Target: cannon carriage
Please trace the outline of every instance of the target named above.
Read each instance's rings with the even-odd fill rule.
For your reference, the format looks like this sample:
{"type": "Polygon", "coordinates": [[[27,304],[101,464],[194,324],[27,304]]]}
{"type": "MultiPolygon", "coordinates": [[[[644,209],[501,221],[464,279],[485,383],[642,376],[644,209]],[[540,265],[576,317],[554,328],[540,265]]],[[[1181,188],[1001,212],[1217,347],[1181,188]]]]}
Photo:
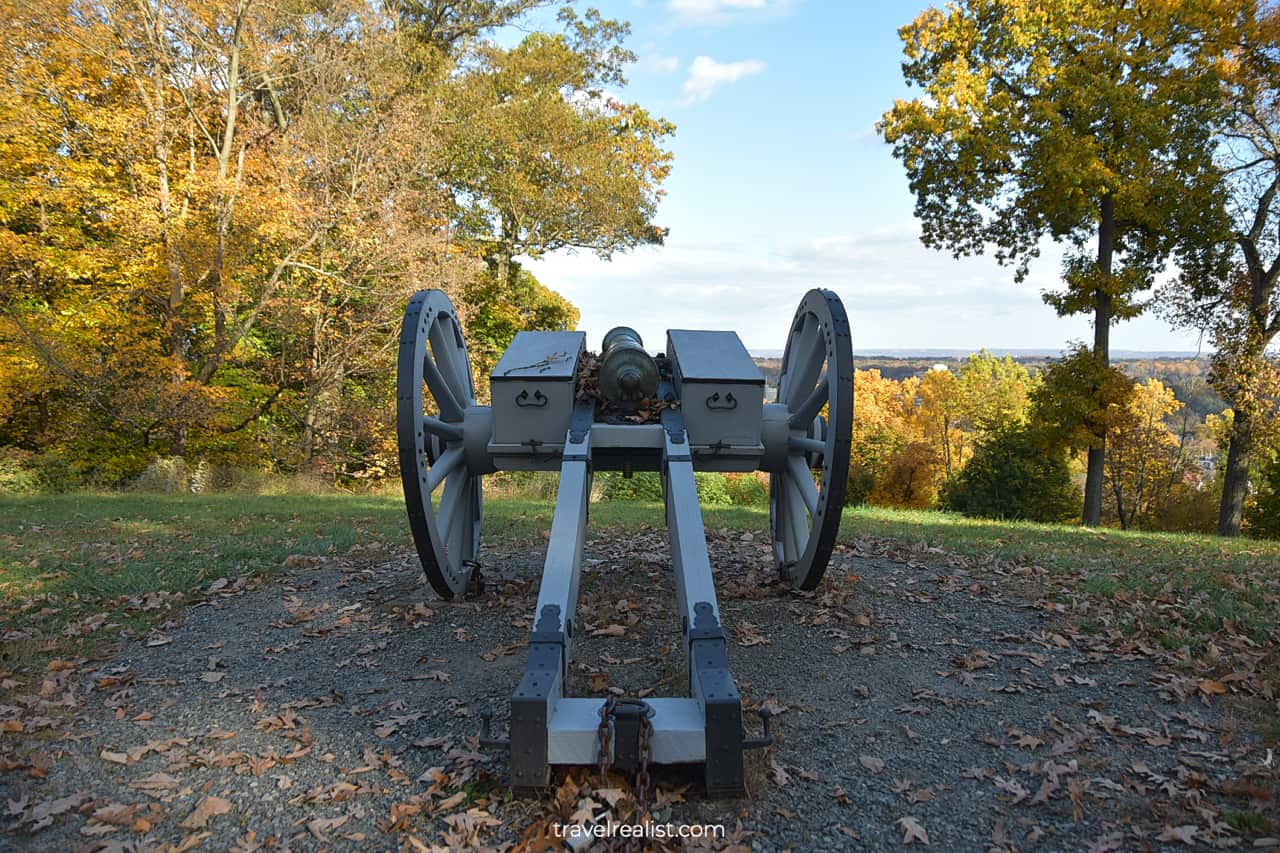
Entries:
{"type": "Polygon", "coordinates": [[[397,422],[399,460],[412,536],[428,582],[444,599],[479,591],[483,476],[499,470],[559,471],[559,483],[524,675],[510,697],[510,783],[519,790],[545,786],[553,765],[612,765],[626,771],[650,764],[702,764],[708,794],[735,795],[744,790],[743,751],[769,743],[766,718],[764,737],[746,737],[740,697],[731,675],[693,472],[768,472],[771,538],[776,568],[784,582],[809,591],[821,581],[838,533],[851,445],[853,373],[849,322],[837,295],[817,288],[805,294],[791,323],[775,400],[765,400],[765,379],[734,332],[669,329],[663,353],[653,358],[633,330],[621,326],[606,335],[599,358],[587,353],[585,333],[568,331],[520,332],[490,374],[490,406],[477,403],[465,338],[455,310],[443,291],[422,291],[410,298],[402,326],[398,357],[397,422]],[[595,471],[656,471],[661,475],[684,652],[688,662],[688,696],[627,700],[565,696],[592,480],[595,471]]]}

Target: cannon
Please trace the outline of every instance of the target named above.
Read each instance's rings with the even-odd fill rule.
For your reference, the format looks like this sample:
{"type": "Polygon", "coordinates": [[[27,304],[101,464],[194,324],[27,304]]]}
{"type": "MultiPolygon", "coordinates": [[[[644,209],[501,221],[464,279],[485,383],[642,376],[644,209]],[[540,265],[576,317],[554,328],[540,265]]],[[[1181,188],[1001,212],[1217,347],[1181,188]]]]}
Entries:
{"type": "Polygon", "coordinates": [[[399,462],[412,537],[427,580],[443,599],[481,592],[482,478],[498,470],[559,471],[557,494],[523,677],[511,695],[509,737],[501,741],[484,732],[484,743],[510,748],[510,784],[519,791],[542,788],[555,765],[597,765],[640,771],[651,763],[701,765],[708,795],[737,795],[744,791],[744,751],[770,743],[766,716],[763,737],[746,737],[741,698],[729,670],[725,634],[714,585],[693,472],[768,472],[769,521],[774,561],[784,583],[812,591],[822,579],[838,534],[850,453],[853,403],[853,371],[849,322],[839,297],[825,289],[806,292],[790,325],[776,394],[767,402],[765,378],[734,331],[668,330],[664,352],[651,357],[636,331],[620,326],[605,337],[600,358],[587,352],[585,333],[573,331],[520,331],[490,374],[490,405],[478,403],[463,330],[449,297],[437,289],[418,292],[408,302],[399,339],[397,385],[397,433],[399,462]],[[687,696],[623,700],[565,696],[592,482],[595,471],[656,471],[661,477],[688,681],[687,696]]]}

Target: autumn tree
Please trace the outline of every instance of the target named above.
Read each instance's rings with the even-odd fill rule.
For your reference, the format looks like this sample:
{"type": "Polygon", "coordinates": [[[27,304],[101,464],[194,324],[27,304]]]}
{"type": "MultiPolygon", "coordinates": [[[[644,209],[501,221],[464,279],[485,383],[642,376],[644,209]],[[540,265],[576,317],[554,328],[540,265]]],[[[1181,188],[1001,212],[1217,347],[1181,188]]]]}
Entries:
{"type": "Polygon", "coordinates": [[[1063,357],[1049,362],[1042,371],[1039,384],[1031,396],[1031,421],[1047,447],[1084,451],[1095,447],[1102,437],[1122,420],[1132,392],[1133,382],[1119,369],[1102,361],[1093,350],[1077,343],[1063,357]]]}
{"type": "MultiPolygon", "coordinates": [[[[1212,267],[1215,238],[1222,232],[1220,192],[1214,177],[1212,131],[1219,114],[1218,63],[1224,54],[1235,9],[1231,2],[1202,4],[1060,0],[969,0],[943,9],[929,8],[900,31],[906,56],[903,69],[907,82],[923,89],[922,97],[896,103],[878,126],[907,171],[925,244],[963,257],[993,249],[999,263],[1013,265],[1015,281],[1023,279],[1046,238],[1067,244],[1062,290],[1045,297],[1062,314],[1091,313],[1094,327],[1093,351],[1100,368],[1108,366],[1111,324],[1143,310],[1141,295],[1168,259],[1212,267]]],[[[1106,431],[1094,431],[1089,450],[1083,518],[1088,525],[1100,522],[1106,431]]]]}
{"type": "Polygon", "coordinates": [[[1183,407],[1172,391],[1156,378],[1132,386],[1132,391],[1115,420],[1106,466],[1106,481],[1117,519],[1122,529],[1132,528],[1139,521],[1150,516],[1172,486],[1181,468],[1182,444],[1165,423],[1183,407]]]}
{"type": "MultiPolygon", "coordinates": [[[[963,430],[965,407],[960,380],[946,366],[938,365],[928,371],[921,377],[917,386],[917,396],[912,418],[928,446],[932,449],[931,457],[940,464],[931,466],[930,470],[937,469],[938,481],[934,483],[935,490],[949,480],[964,463],[968,434],[963,430]]],[[[912,454],[914,458],[921,458],[922,454],[918,451],[912,454]]]]}
{"type": "Polygon", "coordinates": [[[576,327],[580,311],[560,295],[541,284],[528,270],[517,266],[514,277],[500,278],[494,269],[486,268],[477,272],[463,292],[465,301],[475,307],[467,325],[469,353],[474,365],[482,375],[487,375],[518,332],[527,329],[558,329],[576,327]]]}
{"type": "Polygon", "coordinates": [[[1240,532],[1254,451],[1266,422],[1274,417],[1280,393],[1280,369],[1268,350],[1280,332],[1280,8],[1274,4],[1246,3],[1241,16],[1237,47],[1227,67],[1224,89],[1229,110],[1215,139],[1223,185],[1228,193],[1232,227],[1226,238],[1234,256],[1227,272],[1189,267],[1174,287],[1171,315],[1180,322],[1208,329],[1214,350],[1211,384],[1233,410],[1217,529],[1220,535],[1233,536],[1240,532]]]}
{"type": "Polygon", "coordinates": [[[532,33],[512,48],[490,43],[479,47],[471,72],[452,81],[445,93],[447,108],[455,118],[446,141],[451,167],[449,178],[458,208],[458,235],[477,245],[500,279],[515,281],[512,259],[519,255],[534,257],[562,248],[591,250],[603,257],[631,247],[662,242],[666,231],[652,222],[673,155],[661,146],[675,126],[634,104],[623,103],[610,88],[624,85],[623,68],[635,56],[621,46],[629,27],[602,17],[593,9],[580,18],[568,6],[559,14],[565,33],[532,33]]]}
{"type": "Polygon", "coordinates": [[[594,14],[562,16],[558,33],[533,32],[511,49],[490,42],[492,29],[515,22],[540,0],[403,0],[387,5],[348,0],[319,4],[125,2],[25,4],[2,0],[4,10],[0,104],[0,441],[33,452],[65,448],[104,484],[120,482],[157,455],[186,454],[233,463],[286,467],[315,464],[375,477],[386,454],[395,332],[405,296],[421,287],[442,287],[498,348],[519,324],[572,324],[574,309],[520,271],[515,256],[578,246],[606,254],[660,237],[652,220],[671,156],[660,144],[672,126],[608,94],[622,85],[625,26],[594,14]],[[501,287],[486,285],[499,258],[505,267],[501,287]],[[505,211],[515,230],[494,229],[505,211]]]}
{"type": "MultiPolygon", "coordinates": [[[[942,364],[936,365],[921,376],[916,387],[915,405],[910,418],[922,441],[932,448],[930,471],[934,474],[934,491],[941,491],[959,472],[971,457],[975,443],[983,434],[1025,422],[1029,405],[1028,394],[1035,383],[1026,369],[1008,356],[998,358],[983,350],[969,355],[956,372],[942,364]]],[[[926,458],[918,449],[911,456],[918,462],[926,458]]]]}
{"type": "MultiPolygon", "coordinates": [[[[854,371],[854,422],[847,502],[853,504],[868,501],[890,469],[895,457],[919,439],[919,434],[912,422],[918,379],[910,378],[899,382],[884,376],[876,369],[854,371]]],[[[914,474],[917,467],[902,465],[897,468],[900,474],[914,474]]],[[[889,488],[888,493],[901,493],[903,489],[889,488]]]]}
{"type": "Polygon", "coordinates": [[[984,349],[976,353],[971,353],[960,368],[958,375],[965,419],[969,429],[979,432],[1020,424],[1026,421],[1030,404],[1030,395],[1038,383],[1024,366],[1009,356],[997,357],[984,349]]]}

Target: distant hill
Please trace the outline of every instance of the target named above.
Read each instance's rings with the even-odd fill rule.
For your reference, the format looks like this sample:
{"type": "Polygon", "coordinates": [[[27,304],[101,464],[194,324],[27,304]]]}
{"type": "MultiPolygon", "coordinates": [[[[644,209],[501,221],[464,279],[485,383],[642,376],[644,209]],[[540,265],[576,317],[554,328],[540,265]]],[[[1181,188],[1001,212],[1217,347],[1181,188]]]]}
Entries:
{"type": "MultiPolygon", "coordinates": [[[[1208,385],[1209,359],[1207,355],[1176,351],[1160,352],[1118,351],[1112,355],[1112,361],[1134,380],[1158,379],[1173,390],[1177,398],[1199,419],[1210,413],[1220,413],[1226,405],[1208,385]]],[[[935,365],[942,364],[957,371],[971,351],[950,349],[902,349],[898,350],[854,350],[854,365],[857,370],[879,369],[881,375],[898,381],[913,376],[921,376],[935,365]]],[[[991,349],[992,354],[1000,356],[1009,355],[1033,373],[1041,369],[1047,360],[1062,355],[1058,350],[1011,350],[991,349]]],[[[775,388],[781,371],[781,352],[764,350],[752,353],[753,359],[765,375],[770,391],[775,388]]]]}
{"type": "MultiPolygon", "coordinates": [[[[854,357],[873,358],[877,357],[905,359],[963,359],[976,350],[966,349],[926,348],[879,348],[875,349],[854,349],[854,357]]],[[[1136,360],[1166,358],[1179,359],[1207,358],[1207,353],[1197,353],[1193,351],[1162,351],[1112,350],[1111,355],[1112,360],[1136,360]]],[[[991,354],[1002,357],[1008,355],[1016,359],[1027,358],[1041,359],[1058,357],[1064,353],[1064,349],[1025,349],[987,348],[991,354]]],[[[750,351],[753,357],[759,359],[781,359],[783,350],[760,349],[750,351]]]]}

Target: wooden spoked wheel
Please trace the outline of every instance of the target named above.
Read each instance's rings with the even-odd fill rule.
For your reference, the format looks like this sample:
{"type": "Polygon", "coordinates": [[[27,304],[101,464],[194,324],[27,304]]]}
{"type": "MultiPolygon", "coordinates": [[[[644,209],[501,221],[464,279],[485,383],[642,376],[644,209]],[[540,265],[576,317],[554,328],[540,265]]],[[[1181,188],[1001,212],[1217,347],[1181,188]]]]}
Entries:
{"type": "Polygon", "coordinates": [[[408,302],[400,335],[397,374],[397,437],[401,475],[412,536],[427,579],[440,596],[447,599],[464,592],[472,582],[480,541],[482,514],[481,474],[469,469],[463,431],[468,411],[477,407],[468,355],[457,315],[448,297],[438,289],[417,292],[408,302]]]}
{"type": "Polygon", "coordinates": [[[841,300],[831,291],[815,288],[805,295],[792,323],[784,354],[776,403],[787,406],[789,434],[785,462],[770,475],[770,522],[775,560],[782,579],[803,590],[815,589],[824,574],[838,533],[848,474],[853,416],[853,374],[850,326],[841,300]]]}

